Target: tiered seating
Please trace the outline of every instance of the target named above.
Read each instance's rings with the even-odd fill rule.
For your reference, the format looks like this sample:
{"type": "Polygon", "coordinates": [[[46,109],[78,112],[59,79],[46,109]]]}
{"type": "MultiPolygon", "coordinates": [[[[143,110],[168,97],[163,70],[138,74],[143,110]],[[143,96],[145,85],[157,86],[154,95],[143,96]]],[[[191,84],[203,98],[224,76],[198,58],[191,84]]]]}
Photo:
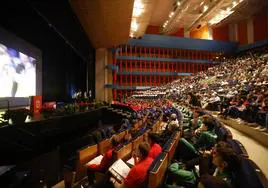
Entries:
{"type": "MultiPolygon", "coordinates": [[[[85,164],[96,157],[96,156],[105,154],[107,150],[111,148],[111,144],[110,139],[105,139],[103,140],[97,144],[86,146],[76,151],[76,157],[75,157],[73,166],[69,166],[65,165],[64,174],[65,187],[73,187],[75,183],[79,183],[86,175],[86,169],[85,164]]],[[[127,132],[128,131],[120,132],[117,136],[122,139],[127,132]]]]}
{"type": "MultiPolygon", "coordinates": [[[[268,186],[268,182],[265,176],[261,170],[259,168],[252,160],[248,159],[248,154],[245,148],[242,144],[242,143],[237,140],[233,139],[230,130],[227,128],[216,119],[215,120],[215,132],[218,136],[217,141],[225,141],[233,148],[236,153],[242,157],[241,167],[242,168],[238,170],[237,177],[239,185],[239,187],[248,187],[253,188],[258,187],[263,188],[268,186]]],[[[184,113],[188,111],[189,110],[185,107],[180,107],[180,109],[184,109],[183,111],[184,113]]]]}
{"type": "MultiPolygon", "coordinates": [[[[68,148],[68,150],[72,151],[76,151],[76,156],[72,158],[73,163],[71,166],[65,165],[64,175],[65,181],[65,187],[72,187],[80,182],[86,175],[86,169],[85,164],[97,156],[105,154],[111,147],[111,141],[109,137],[105,137],[101,130],[97,130],[92,133],[95,136],[89,135],[92,140],[93,137],[96,142],[93,144],[88,146],[84,146],[89,142],[85,142],[81,143],[78,139],[79,146],[68,148]],[[82,149],[76,149],[80,147],[82,149]]],[[[139,136],[132,141],[126,144],[118,146],[113,152],[114,161],[119,158],[126,160],[130,158],[133,150],[138,144],[146,139],[145,134],[139,136]]],[[[143,118],[140,118],[133,127],[141,127],[142,124],[146,122],[148,115],[147,113],[143,118]]],[[[128,134],[128,129],[117,134],[118,141],[122,141],[126,134],[128,134]]],[[[112,110],[116,113],[120,110],[117,109],[107,109],[112,110]]],[[[99,179],[99,172],[97,177],[99,179]]],[[[71,146],[68,143],[67,146],[71,146]]]]}

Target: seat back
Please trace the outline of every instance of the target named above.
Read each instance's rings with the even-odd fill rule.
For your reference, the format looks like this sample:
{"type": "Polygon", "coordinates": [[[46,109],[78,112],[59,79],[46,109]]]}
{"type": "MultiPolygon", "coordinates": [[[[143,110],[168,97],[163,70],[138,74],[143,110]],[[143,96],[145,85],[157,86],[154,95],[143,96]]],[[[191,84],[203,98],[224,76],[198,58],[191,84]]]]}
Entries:
{"type": "Polygon", "coordinates": [[[155,133],[156,131],[157,133],[157,124],[156,124],[152,126],[152,128],[151,132],[155,133]]]}
{"type": "Polygon", "coordinates": [[[94,139],[96,143],[98,143],[103,139],[102,134],[100,130],[97,130],[92,133],[94,139]]]}
{"type": "Polygon", "coordinates": [[[252,188],[264,188],[268,186],[267,180],[261,171],[254,162],[248,159],[244,158],[242,158],[241,163],[241,167],[238,171],[236,175],[237,183],[241,188],[243,187],[252,188]]]}
{"type": "Polygon", "coordinates": [[[156,125],[156,132],[159,132],[161,128],[162,121],[160,120],[159,120],[156,125]]]}
{"type": "Polygon", "coordinates": [[[228,137],[228,132],[226,128],[224,127],[220,127],[216,133],[218,137],[217,140],[218,141],[223,141],[227,139],[228,137]]]}
{"type": "Polygon", "coordinates": [[[245,148],[242,144],[242,143],[237,140],[232,139],[228,139],[227,142],[235,151],[237,154],[243,157],[244,157],[248,158],[249,156],[245,148]]]}
{"type": "Polygon", "coordinates": [[[124,131],[118,134],[117,135],[119,141],[123,140],[124,136],[127,134],[127,130],[124,131]]]}
{"type": "Polygon", "coordinates": [[[104,140],[100,142],[99,141],[98,148],[99,154],[103,155],[103,154],[107,153],[105,152],[107,151],[112,147],[111,140],[110,139],[106,139],[104,140]]]}
{"type": "Polygon", "coordinates": [[[143,135],[143,139],[144,141],[148,141],[148,135],[151,130],[146,130],[144,134],[143,135]]]}
{"type": "Polygon", "coordinates": [[[113,152],[113,157],[116,162],[117,159],[121,159],[125,161],[130,158],[131,158],[132,151],[133,145],[133,143],[131,142],[127,144],[116,148],[113,152]]]}
{"type": "Polygon", "coordinates": [[[144,138],[144,136],[142,135],[140,136],[138,136],[133,142],[133,150],[135,150],[140,143],[143,142],[144,138]]]}
{"type": "Polygon", "coordinates": [[[163,151],[167,153],[168,155],[168,160],[169,164],[170,162],[173,158],[178,144],[180,136],[180,133],[178,132],[174,134],[173,134],[171,139],[167,141],[163,148],[163,151]]]}
{"type": "Polygon", "coordinates": [[[86,176],[86,166],[85,168],[86,163],[95,158],[98,154],[98,146],[96,143],[95,145],[87,146],[77,151],[77,156],[76,173],[76,181],[80,180],[81,179],[86,176]]]}
{"type": "Polygon", "coordinates": [[[148,178],[148,188],[157,188],[162,187],[162,185],[164,181],[165,174],[167,170],[168,166],[168,156],[166,153],[162,152],[153,162],[150,167],[148,171],[149,171],[148,178]]]}

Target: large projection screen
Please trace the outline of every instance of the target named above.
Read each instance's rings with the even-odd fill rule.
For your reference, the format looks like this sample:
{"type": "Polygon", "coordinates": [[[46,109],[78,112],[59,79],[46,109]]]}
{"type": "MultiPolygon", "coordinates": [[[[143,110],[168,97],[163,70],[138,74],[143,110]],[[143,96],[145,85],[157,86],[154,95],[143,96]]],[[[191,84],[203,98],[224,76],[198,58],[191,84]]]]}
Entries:
{"type": "Polygon", "coordinates": [[[23,106],[28,106],[30,103],[29,96],[42,95],[42,54],[40,50],[27,42],[11,33],[0,27],[0,108],[14,107],[23,106]]]}

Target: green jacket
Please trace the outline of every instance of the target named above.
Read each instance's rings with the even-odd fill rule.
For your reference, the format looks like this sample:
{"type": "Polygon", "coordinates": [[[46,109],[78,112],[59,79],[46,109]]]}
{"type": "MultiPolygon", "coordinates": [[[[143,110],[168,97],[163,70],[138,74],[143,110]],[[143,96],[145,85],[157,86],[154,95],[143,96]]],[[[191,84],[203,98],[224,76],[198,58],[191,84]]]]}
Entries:
{"type": "Polygon", "coordinates": [[[215,145],[217,139],[217,135],[211,131],[204,131],[206,132],[202,132],[199,137],[196,143],[195,144],[195,148],[198,149],[204,147],[211,146],[211,147],[215,145]]]}
{"type": "Polygon", "coordinates": [[[183,169],[181,165],[178,163],[174,163],[170,165],[168,169],[169,173],[174,177],[174,183],[170,185],[171,184],[167,184],[166,187],[173,188],[184,187],[180,185],[189,184],[194,184],[196,183],[196,179],[195,175],[193,171],[188,171],[183,169]]]}

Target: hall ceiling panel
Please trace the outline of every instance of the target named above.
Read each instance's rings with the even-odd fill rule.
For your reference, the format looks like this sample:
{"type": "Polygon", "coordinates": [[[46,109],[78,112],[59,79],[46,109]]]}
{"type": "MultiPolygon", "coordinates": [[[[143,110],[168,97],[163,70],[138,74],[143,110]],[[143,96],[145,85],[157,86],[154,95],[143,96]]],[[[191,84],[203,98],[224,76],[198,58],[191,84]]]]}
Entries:
{"type": "Polygon", "coordinates": [[[164,34],[169,34],[175,32],[179,28],[183,28],[187,31],[200,28],[202,26],[207,24],[210,26],[216,26],[227,23],[235,23],[240,20],[244,20],[251,17],[251,16],[265,8],[268,4],[268,0],[173,0],[178,3],[174,3],[173,1],[172,8],[170,8],[168,16],[166,16],[165,21],[161,25],[162,27],[161,32],[164,34]]]}
{"type": "Polygon", "coordinates": [[[175,2],[171,0],[155,0],[155,7],[152,13],[151,19],[149,25],[158,26],[162,26],[162,25],[166,20],[168,17],[170,12],[173,8],[173,3],[175,2]]]}
{"type": "Polygon", "coordinates": [[[89,38],[91,42],[95,48],[109,48],[115,45],[124,44],[128,41],[133,7],[134,0],[69,0],[72,7],[83,27],[89,38]]]}

